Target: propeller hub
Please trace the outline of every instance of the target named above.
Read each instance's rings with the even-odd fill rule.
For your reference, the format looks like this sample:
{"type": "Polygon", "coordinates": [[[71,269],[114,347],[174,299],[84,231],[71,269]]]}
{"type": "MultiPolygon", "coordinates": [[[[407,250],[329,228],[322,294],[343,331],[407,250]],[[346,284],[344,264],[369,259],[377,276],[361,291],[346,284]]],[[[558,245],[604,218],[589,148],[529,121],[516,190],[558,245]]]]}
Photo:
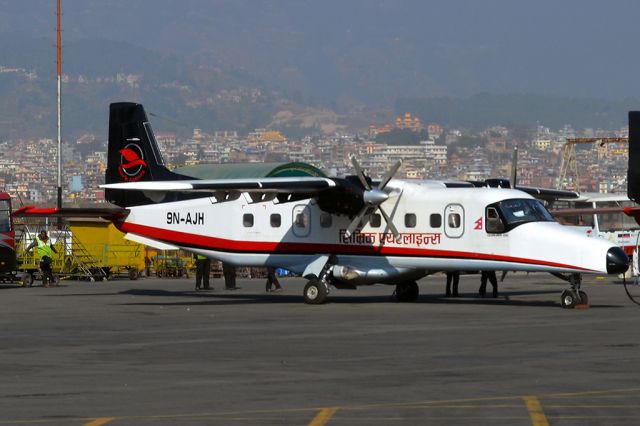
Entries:
{"type": "Polygon", "coordinates": [[[385,192],[379,189],[375,188],[364,192],[363,199],[365,203],[372,206],[376,205],[376,206],[381,204],[388,199],[389,195],[385,192]]]}

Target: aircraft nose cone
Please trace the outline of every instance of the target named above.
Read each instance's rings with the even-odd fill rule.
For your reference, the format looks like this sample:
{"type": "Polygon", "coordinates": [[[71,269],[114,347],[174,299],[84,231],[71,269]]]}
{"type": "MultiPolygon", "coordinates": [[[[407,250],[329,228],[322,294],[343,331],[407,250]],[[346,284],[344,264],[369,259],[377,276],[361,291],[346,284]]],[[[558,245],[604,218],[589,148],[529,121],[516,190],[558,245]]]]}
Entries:
{"type": "Polygon", "coordinates": [[[629,258],[620,247],[613,247],[608,250],[606,257],[607,273],[610,274],[617,274],[626,272],[629,266],[629,258]]]}

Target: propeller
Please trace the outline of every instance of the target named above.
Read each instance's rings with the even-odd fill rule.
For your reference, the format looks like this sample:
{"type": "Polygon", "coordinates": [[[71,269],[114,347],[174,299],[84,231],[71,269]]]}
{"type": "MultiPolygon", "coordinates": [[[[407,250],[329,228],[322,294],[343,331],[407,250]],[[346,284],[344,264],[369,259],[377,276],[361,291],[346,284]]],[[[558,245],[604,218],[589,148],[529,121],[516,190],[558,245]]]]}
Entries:
{"type": "Polygon", "coordinates": [[[378,210],[384,218],[389,229],[397,240],[399,237],[399,233],[388,214],[384,210],[380,205],[390,197],[384,190],[389,182],[398,170],[402,164],[402,161],[396,162],[385,174],[377,187],[372,188],[369,180],[353,154],[350,159],[355,170],[356,174],[364,189],[363,196],[364,205],[349,225],[345,233],[347,239],[359,227],[360,223],[365,224],[369,221],[370,216],[378,210]]]}

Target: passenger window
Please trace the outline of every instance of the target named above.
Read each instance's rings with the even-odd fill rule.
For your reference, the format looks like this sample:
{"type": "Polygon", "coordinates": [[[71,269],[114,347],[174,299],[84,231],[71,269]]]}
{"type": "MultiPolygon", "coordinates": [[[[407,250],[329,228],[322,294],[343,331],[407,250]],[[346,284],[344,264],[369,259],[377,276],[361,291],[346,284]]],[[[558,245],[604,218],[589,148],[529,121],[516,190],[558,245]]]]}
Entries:
{"type": "Polygon", "coordinates": [[[430,227],[433,228],[440,228],[442,225],[442,218],[440,214],[431,214],[430,217],[430,227]]]}
{"type": "Polygon", "coordinates": [[[296,227],[301,228],[306,228],[307,226],[307,219],[306,215],[302,212],[296,214],[295,220],[294,222],[296,227]]]}
{"type": "Polygon", "coordinates": [[[320,226],[324,228],[330,228],[332,225],[332,215],[328,213],[321,213],[320,216],[320,226]]]}
{"type": "Polygon", "coordinates": [[[243,226],[246,227],[253,227],[254,223],[254,218],[253,214],[244,214],[243,217],[243,226]]]}
{"type": "Polygon", "coordinates": [[[405,227],[408,228],[412,228],[416,227],[417,222],[416,215],[412,213],[407,213],[409,214],[405,214],[405,227]]]}
{"type": "Polygon", "coordinates": [[[461,225],[461,217],[459,213],[450,213],[448,216],[448,226],[451,228],[459,228],[461,225]]]}
{"type": "Polygon", "coordinates": [[[281,215],[279,214],[271,214],[270,217],[270,222],[271,226],[277,228],[281,226],[281,215]]]}
{"type": "Polygon", "coordinates": [[[376,213],[374,214],[372,214],[369,221],[370,226],[374,228],[379,228],[381,225],[381,215],[376,213]]]}
{"type": "Polygon", "coordinates": [[[486,231],[489,233],[501,233],[505,231],[505,227],[495,207],[488,207],[486,211],[486,231]]]}

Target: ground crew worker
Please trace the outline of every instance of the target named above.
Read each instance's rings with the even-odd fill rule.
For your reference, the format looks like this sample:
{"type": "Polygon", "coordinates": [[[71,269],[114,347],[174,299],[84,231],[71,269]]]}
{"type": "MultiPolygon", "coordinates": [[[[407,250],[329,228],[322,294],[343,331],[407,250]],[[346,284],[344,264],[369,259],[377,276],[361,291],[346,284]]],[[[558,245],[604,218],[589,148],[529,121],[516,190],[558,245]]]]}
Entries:
{"type": "Polygon", "coordinates": [[[283,290],[280,284],[276,275],[275,267],[267,267],[267,273],[266,292],[279,292],[283,290]]]}
{"type": "Polygon", "coordinates": [[[204,256],[198,254],[196,257],[196,282],[195,289],[198,290],[202,289],[207,290],[211,289],[209,282],[210,276],[211,263],[211,259],[204,256]]]}
{"type": "Polygon", "coordinates": [[[493,297],[496,298],[498,293],[497,286],[497,280],[495,271],[481,271],[481,285],[479,291],[480,296],[484,297],[486,292],[486,287],[487,281],[488,279],[493,288],[493,297]]]}
{"type": "Polygon", "coordinates": [[[223,272],[225,283],[225,290],[236,290],[240,288],[236,286],[236,271],[235,266],[223,262],[222,266],[223,268],[223,272]]]}
{"type": "Polygon", "coordinates": [[[53,253],[58,253],[49,239],[46,230],[41,230],[38,236],[36,236],[34,240],[26,249],[27,252],[36,246],[40,259],[39,267],[42,277],[43,283],[43,287],[48,287],[54,284],[55,281],[53,275],[51,267],[53,253]]]}

